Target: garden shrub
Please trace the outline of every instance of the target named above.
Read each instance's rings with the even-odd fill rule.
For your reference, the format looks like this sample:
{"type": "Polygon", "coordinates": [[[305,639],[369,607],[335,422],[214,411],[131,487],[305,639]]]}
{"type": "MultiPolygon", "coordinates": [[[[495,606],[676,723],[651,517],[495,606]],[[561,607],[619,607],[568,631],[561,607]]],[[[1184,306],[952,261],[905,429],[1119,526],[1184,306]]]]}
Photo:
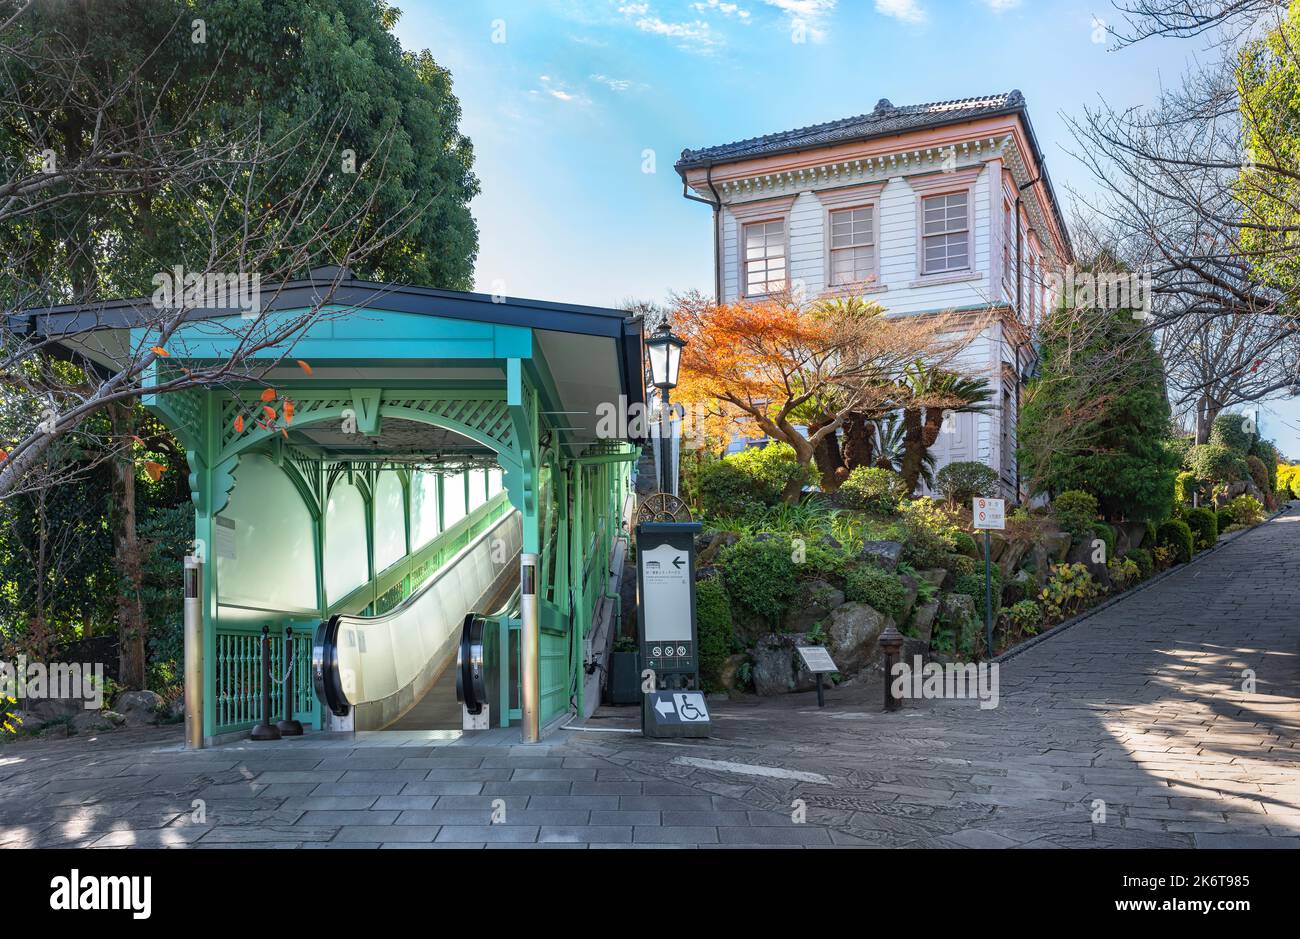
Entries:
{"type": "Polygon", "coordinates": [[[726,458],[701,465],[695,476],[694,488],[699,508],[704,515],[715,517],[737,514],[754,504],[762,504],[753,491],[750,479],[740,467],[726,458]]]}
{"type": "Polygon", "coordinates": [[[1114,528],[1108,524],[1103,522],[1094,522],[1092,527],[1094,536],[1101,539],[1105,545],[1105,558],[1109,560],[1116,557],[1116,542],[1117,536],[1114,528]]]}
{"type": "Polygon", "coordinates": [[[1217,530],[1220,534],[1228,530],[1229,527],[1235,524],[1235,520],[1232,511],[1226,507],[1215,510],[1217,530]]]}
{"type": "Polygon", "coordinates": [[[1224,447],[1244,456],[1251,450],[1258,438],[1257,432],[1247,429],[1254,425],[1247,416],[1238,414],[1221,414],[1214,420],[1209,437],[1210,444],[1224,447]]]}
{"type": "Polygon", "coordinates": [[[1084,606],[1096,593],[1096,587],[1091,574],[1085,564],[1052,564],[1049,578],[1040,595],[1044,608],[1051,618],[1061,618],[1084,606]]]}
{"type": "Polygon", "coordinates": [[[845,578],[845,598],[849,601],[865,603],[877,611],[896,620],[900,619],[904,611],[906,600],[906,590],[902,583],[892,574],[876,566],[868,564],[850,569],[845,578]]]}
{"type": "Polygon", "coordinates": [[[1122,590],[1135,583],[1140,579],[1140,569],[1135,561],[1127,557],[1117,557],[1111,559],[1107,564],[1107,570],[1113,586],[1117,590],[1122,590]]]}
{"type": "Polygon", "coordinates": [[[956,550],[956,536],[960,529],[955,519],[940,505],[929,499],[922,498],[914,500],[906,500],[900,503],[899,510],[904,531],[904,559],[918,569],[924,569],[945,566],[946,558],[956,550]]]}
{"type": "Polygon", "coordinates": [[[964,531],[959,531],[955,536],[955,546],[957,553],[970,557],[978,559],[982,557],[982,552],[974,537],[970,534],[964,531]]]}
{"type": "Polygon", "coordinates": [[[1042,610],[1038,603],[1031,599],[1024,599],[1013,604],[1004,610],[1002,615],[1009,628],[1026,635],[1033,635],[1037,633],[1042,617],[1042,610]]]}
{"type": "Polygon", "coordinates": [[[170,507],[153,507],[142,513],[137,529],[142,555],[143,588],[141,594],[147,621],[150,625],[148,640],[148,686],[158,692],[183,681],[183,601],[176,587],[182,578],[183,558],[194,538],[194,512],[191,504],[184,503],[170,507]]]}
{"type": "Polygon", "coordinates": [[[1193,533],[1194,539],[1194,549],[1198,551],[1213,547],[1217,540],[1219,531],[1216,513],[1208,508],[1194,508],[1187,511],[1184,519],[1193,533]]]}
{"type": "Polygon", "coordinates": [[[966,555],[953,553],[949,555],[941,565],[945,569],[950,571],[957,577],[973,573],[978,569],[982,569],[981,561],[966,555]]]}
{"type": "Polygon", "coordinates": [[[1157,535],[1158,527],[1154,522],[1148,521],[1146,524],[1146,533],[1140,545],[1144,547],[1149,551],[1153,551],[1157,544],[1157,535]]]}
{"type": "Polygon", "coordinates": [[[1056,496],[1051,503],[1052,512],[1060,529],[1077,538],[1094,529],[1094,525],[1098,515],[1098,504],[1096,498],[1089,493],[1079,490],[1068,490],[1056,496]]]}
{"type": "Polygon", "coordinates": [[[1137,566],[1140,578],[1143,579],[1149,578],[1154,572],[1154,565],[1151,553],[1145,549],[1139,548],[1131,548],[1123,557],[1134,562],[1137,566]]]}
{"type": "Polygon", "coordinates": [[[788,443],[774,442],[761,447],[752,447],[725,458],[740,468],[752,482],[755,492],[763,493],[765,504],[776,504],[787,482],[795,481],[801,486],[809,481],[809,470],[800,464],[793,448],[788,443]]]}
{"type": "Polygon", "coordinates": [[[1205,444],[1192,447],[1189,451],[1186,462],[1187,466],[1201,482],[1213,484],[1222,484],[1247,478],[1249,471],[1244,457],[1241,453],[1219,444],[1205,444]]]}
{"type": "Polygon", "coordinates": [[[1190,471],[1182,471],[1175,477],[1175,499],[1177,503],[1192,503],[1194,495],[1200,493],[1201,487],[1196,474],[1190,471]]]}
{"type": "Polygon", "coordinates": [[[696,615],[698,632],[700,673],[706,691],[721,691],[720,677],[722,668],[732,650],[734,631],[730,600],[721,579],[716,576],[696,582],[696,615]]]}
{"type": "Polygon", "coordinates": [[[907,493],[906,486],[899,474],[889,470],[877,467],[858,466],[851,471],[836,493],[837,500],[847,508],[856,509],[883,515],[893,513],[907,493]]]}
{"type": "Polygon", "coordinates": [[[1171,550],[1171,563],[1185,563],[1190,561],[1192,557],[1194,544],[1192,532],[1187,523],[1179,520],[1169,520],[1160,525],[1157,532],[1157,545],[1171,550]]]}
{"type": "Polygon", "coordinates": [[[1250,495],[1241,495],[1229,501],[1225,507],[1231,514],[1235,522],[1242,525],[1250,525],[1255,524],[1263,519],[1263,507],[1259,501],[1250,495]]]}
{"type": "Polygon", "coordinates": [[[734,610],[737,606],[773,623],[786,609],[789,601],[797,591],[799,579],[819,577],[840,578],[847,560],[842,553],[815,543],[803,542],[798,553],[790,536],[784,533],[745,536],[735,543],[722,549],[719,556],[725,586],[734,610]],[[802,558],[802,562],[794,560],[797,552],[802,558]]]}
{"type": "Polygon", "coordinates": [[[985,464],[974,461],[956,461],[946,465],[939,470],[935,477],[937,490],[951,502],[969,504],[975,496],[995,497],[1000,489],[1000,480],[997,472],[985,464]]]}
{"type": "Polygon", "coordinates": [[[1270,492],[1272,488],[1269,479],[1269,473],[1264,463],[1258,456],[1248,455],[1246,461],[1250,478],[1262,493],[1270,492]]]}
{"type": "MultiPolygon", "coordinates": [[[[974,601],[977,615],[982,623],[985,617],[985,580],[982,566],[978,566],[976,571],[959,576],[954,585],[953,592],[970,596],[974,601]]],[[[1000,569],[994,564],[990,569],[992,589],[993,618],[998,616],[1001,606],[1002,585],[1000,569]]]]}
{"type": "Polygon", "coordinates": [[[1280,455],[1277,449],[1271,441],[1260,438],[1256,440],[1250,451],[1250,455],[1256,456],[1265,468],[1267,473],[1269,483],[1265,491],[1276,489],[1278,485],[1278,474],[1280,455]]]}

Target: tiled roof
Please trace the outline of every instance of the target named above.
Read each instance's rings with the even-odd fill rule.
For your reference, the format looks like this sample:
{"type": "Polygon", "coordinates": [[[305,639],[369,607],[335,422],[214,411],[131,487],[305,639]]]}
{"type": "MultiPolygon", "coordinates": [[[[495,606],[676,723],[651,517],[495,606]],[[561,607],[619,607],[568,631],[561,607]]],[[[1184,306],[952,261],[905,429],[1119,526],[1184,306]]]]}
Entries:
{"type": "Polygon", "coordinates": [[[928,127],[944,125],[1024,109],[1025,101],[1019,90],[1001,94],[896,107],[886,99],[881,99],[871,113],[697,150],[683,150],[676,166],[678,170],[694,166],[742,159],[891,135],[928,127]]]}

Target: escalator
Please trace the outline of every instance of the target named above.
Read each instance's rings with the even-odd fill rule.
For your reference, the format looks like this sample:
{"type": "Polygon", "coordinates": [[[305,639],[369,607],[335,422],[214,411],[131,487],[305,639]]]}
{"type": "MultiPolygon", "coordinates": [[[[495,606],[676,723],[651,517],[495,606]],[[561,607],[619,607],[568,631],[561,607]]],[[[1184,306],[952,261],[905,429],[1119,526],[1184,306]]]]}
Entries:
{"type": "Polygon", "coordinates": [[[336,614],[318,626],[313,641],[313,678],[318,699],[337,718],[351,718],[351,729],[440,729],[419,725],[423,718],[445,726],[459,707],[453,711],[447,701],[467,616],[487,609],[508,616],[509,596],[517,584],[522,528],[519,512],[511,512],[476,538],[398,606],[379,616],[336,614]]]}

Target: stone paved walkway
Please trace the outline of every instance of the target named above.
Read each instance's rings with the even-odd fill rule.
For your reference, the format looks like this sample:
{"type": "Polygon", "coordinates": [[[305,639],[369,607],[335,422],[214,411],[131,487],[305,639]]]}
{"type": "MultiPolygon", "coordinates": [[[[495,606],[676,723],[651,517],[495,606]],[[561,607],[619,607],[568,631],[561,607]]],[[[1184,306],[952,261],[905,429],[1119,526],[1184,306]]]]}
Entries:
{"type": "Polygon", "coordinates": [[[835,688],[820,712],[811,694],[715,705],[715,737],[705,741],[653,742],[628,734],[558,732],[536,747],[513,746],[513,731],[468,739],[446,732],[329,736],[183,752],[177,728],[111,733],[95,739],[15,743],[0,749],[0,845],[9,846],[385,847],[646,846],[1300,847],[1300,512],[1294,511],[1227,543],[1213,554],[1015,657],[1002,665],[999,707],[983,710],[973,701],[916,701],[897,714],[881,714],[879,682],[835,688]],[[1254,670],[1255,690],[1243,691],[1245,669],[1254,670]]]}

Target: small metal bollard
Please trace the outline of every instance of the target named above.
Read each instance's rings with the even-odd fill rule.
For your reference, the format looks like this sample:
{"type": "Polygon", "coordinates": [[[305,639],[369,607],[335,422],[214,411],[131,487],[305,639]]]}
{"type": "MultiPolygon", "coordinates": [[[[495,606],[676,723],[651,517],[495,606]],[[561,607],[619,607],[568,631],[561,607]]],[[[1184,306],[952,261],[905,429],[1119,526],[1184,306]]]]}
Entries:
{"type": "Polygon", "coordinates": [[[877,643],[885,654],[884,665],[884,711],[895,711],[900,709],[902,705],[901,697],[895,697],[892,693],[892,671],[894,666],[899,660],[904,638],[891,622],[881,634],[877,643]]]}
{"type": "Polygon", "coordinates": [[[250,736],[254,741],[277,740],[281,738],[280,730],[269,722],[271,710],[271,689],[272,679],[270,659],[270,649],[269,626],[264,625],[262,629],[261,642],[261,670],[262,674],[261,721],[253,727],[250,736]]]}
{"type": "Polygon", "coordinates": [[[284,692],[284,719],[277,722],[276,726],[281,736],[303,736],[303,728],[301,723],[293,717],[296,692],[294,650],[294,639],[292,627],[285,627],[285,649],[283,661],[285,665],[284,692]]]}

